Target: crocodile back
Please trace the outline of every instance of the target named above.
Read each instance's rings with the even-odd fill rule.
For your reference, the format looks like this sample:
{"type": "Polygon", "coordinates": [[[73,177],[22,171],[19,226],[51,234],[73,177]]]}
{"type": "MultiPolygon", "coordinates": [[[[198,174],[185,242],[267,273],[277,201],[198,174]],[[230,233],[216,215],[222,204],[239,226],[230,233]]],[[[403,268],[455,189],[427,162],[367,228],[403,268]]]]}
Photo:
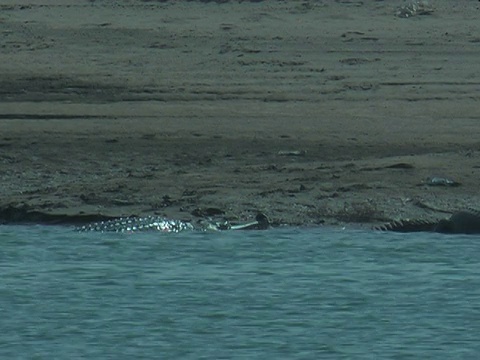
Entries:
{"type": "Polygon", "coordinates": [[[455,213],[447,220],[442,220],[435,226],[434,231],[442,233],[463,234],[480,234],[480,213],[477,211],[470,210],[466,211],[460,211],[455,213]]]}
{"type": "Polygon", "coordinates": [[[92,223],[78,228],[76,229],[81,232],[91,231],[108,232],[142,232],[149,231],[172,232],[179,232],[187,230],[193,230],[193,227],[191,223],[177,220],[172,220],[157,216],[148,216],[146,217],[127,217],[92,223]]]}

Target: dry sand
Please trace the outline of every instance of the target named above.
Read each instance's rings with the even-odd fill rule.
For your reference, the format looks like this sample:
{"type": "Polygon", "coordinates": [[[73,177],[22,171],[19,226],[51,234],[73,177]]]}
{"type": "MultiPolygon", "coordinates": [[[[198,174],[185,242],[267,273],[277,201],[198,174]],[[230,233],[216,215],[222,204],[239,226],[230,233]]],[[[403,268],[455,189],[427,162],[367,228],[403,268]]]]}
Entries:
{"type": "Polygon", "coordinates": [[[403,218],[437,218],[464,207],[479,208],[478,184],[480,169],[479,111],[480,89],[480,2],[431,0],[432,13],[405,18],[394,16],[402,1],[281,1],[215,3],[162,1],[3,0],[0,6],[0,217],[3,221],[24,220],[45,221],[39,214],[108,216],[157,214],[188,220],[220,211],[230,220],[250,220],[258,210],[267,214],[275,224],[307,225],[326,224],[368,224],[403,218]],[[428,176],[445,176],[462,184],[456,187],[428,186],[423,183],[428,176]]]}

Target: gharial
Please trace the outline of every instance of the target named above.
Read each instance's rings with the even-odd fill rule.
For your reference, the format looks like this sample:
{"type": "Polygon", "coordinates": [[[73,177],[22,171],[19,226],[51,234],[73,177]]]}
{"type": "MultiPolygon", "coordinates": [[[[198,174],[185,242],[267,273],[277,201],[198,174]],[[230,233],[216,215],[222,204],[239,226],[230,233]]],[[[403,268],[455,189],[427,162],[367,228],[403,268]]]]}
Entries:
{"type": "Polygon", "coordinates": [[[106,232],[122,232],[131,233],[136,232],[155,231],[173,233],[196,230],[201,231],[240,230],[263,230],[268,228],[270,223],[266,215],[260,213],[256,216],[255,221],[239,224],[233,224],[227,221],[202,220],[197,223],[193,223],[188,221],[174,220],[159,216],[131,217],[125,217],[113,219],[105,221],[91,223],[77,228],[81,232],[91,231],[106,232]]]}
{"type": "Polygon", "coordinates": [[[480,234],[480,211],[474,210],[461,210],[453,213],[449,218],[438,220],[401,220],[395,221],[374,227],[374,230],[402,232],[433,232],[449,234],[480,234]]]}
{"type": "MultiPolygon", "coordinates": [[[[204,219],[195,223],[187,221],[175,220],[159,216],[131,217],[118,218],[105,221],[91,223],[77,228],[77,230],[83,232],[88,231],[111,232],[136,232],[155,231],[171,233],[186,231],[195,231],[246,230],[262,230],[270,228],[270,223],[266,215],[260,213],[256,216],[255,221],[238,224],[233,224],[227,221],[216,221],[208,219],[204,219]]],[[[409,232],[433,232],[449,234],[480,234],[480,211],[476,210],[463,210],[455,212],[448,218],[437,220],[407,219],[394,221],[380,225],[374,226],[373,229],[378,231],[409,232]]]]}

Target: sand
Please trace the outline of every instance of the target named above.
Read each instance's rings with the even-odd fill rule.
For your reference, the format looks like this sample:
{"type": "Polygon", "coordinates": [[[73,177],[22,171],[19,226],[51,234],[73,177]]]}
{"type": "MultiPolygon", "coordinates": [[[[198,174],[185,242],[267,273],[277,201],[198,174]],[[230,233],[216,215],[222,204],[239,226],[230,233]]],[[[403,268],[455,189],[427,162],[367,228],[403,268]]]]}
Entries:
{"type": "Polygon", "coordinates": [[[233,221],[249,221],[258,212],[266,213],[274,224],[313,226],[319,225],[362,226],[398,219],[427,219],[444,217],[458,209],[479,208],[478,182],[480,170],[479,110],[480,90],[480,48],[479,1],[430,1],[432,11],[402,19],[395,14],[404,1],[360,1],[210,2],[150,1],[4,0],[0,6],[0,222],[45,221],[57,217],[66,222],[105,216],[160,215],[187,220],[217,214],[233,221]],[[428,186],[427,177],[442,176],[458,182],[460,186],[428,186]]]}

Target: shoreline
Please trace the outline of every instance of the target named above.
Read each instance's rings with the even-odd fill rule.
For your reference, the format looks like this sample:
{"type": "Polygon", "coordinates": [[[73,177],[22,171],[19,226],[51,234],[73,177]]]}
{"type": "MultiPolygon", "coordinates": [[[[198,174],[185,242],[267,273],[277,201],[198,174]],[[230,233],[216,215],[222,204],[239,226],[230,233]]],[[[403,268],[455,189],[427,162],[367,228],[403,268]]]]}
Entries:
{"type": "Polygon", "coordinates": [[[81,221],[87,218],[156,215],[182,220],[196,220],[213,212],[235,222],[250,221],[258,211],[267,215],[273,223],[295,226],[339,226],[366,227],[399,219],[438,220],[458,210],[480,207],[478,190],[480,142],[474,135],[480,127],[478,85],[473,75],[480,71],[479,37],[475,32],[479,4],[452,4],[445,0],[436,0],[434,12],[405,19],[395,16],[395,7],[381,2],[283,3],[257,2],[204,3],[101,1],[80,3],[67,0],[56,0],[55,4],[38,6],[27,0],[18,6],[5,4],[0,19],[0,33],[5,34],[0,55],[0,223],[30,218],[81,221]],[[428,177],[448,178],[461,184],[457,187],[428,186],[428,177]]]}
{"type": "Polygon", "coordinates": [[[429,186],[425,179],[444,163],[450,163],[466,169],[475,169],[477,154],[459,150],[448,152],[425,152],[421,149],[418,154],[376,157],[378,149],[367,143],[362,147],[355,145],[357,152],[366,151],[361,159],[345,160],[348,152],[340,153],[347,145],[337,145],[335,149],[318,146],[317,142],[283,135],[262,139],[243,138],[197,133],[193,134],[163,133],[158,120],[136,120],[136,132],[128,131],[127,121],[99,119],[79,124],[68,120],[34,120],[21,120],[0,123],[0,130],[4,136],[2,142],[3,195],[0,204],[0,218],[4,222],[31,220],[82,223],[114,217],[158,215],[174,219],[190,221],[213,215],[223,216],[230,221],[250,221],[258,211],[265,213],[273,224],[300,226],[332,225],[369,226],[402,219],[441,219],[458,210],[475,208],[475,176],[448,177],[462,184],[458,186],[429,186]],[[18,128],[22,123],[29,131],[18,128]]]}

